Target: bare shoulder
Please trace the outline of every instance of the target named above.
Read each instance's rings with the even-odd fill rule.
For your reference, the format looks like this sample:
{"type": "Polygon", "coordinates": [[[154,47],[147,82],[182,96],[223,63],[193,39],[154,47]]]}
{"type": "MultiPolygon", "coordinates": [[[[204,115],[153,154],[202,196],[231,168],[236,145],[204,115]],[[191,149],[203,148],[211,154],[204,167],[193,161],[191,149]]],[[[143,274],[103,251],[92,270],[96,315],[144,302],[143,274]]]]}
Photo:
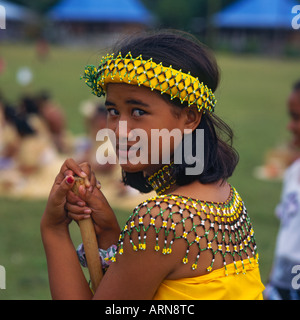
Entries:
{"type": "Polygon", "coordinates": [[[118,249],[112,263],[108,269],[101,284],[106,293],[103,297],[107,299],[111,296],[116,299],[116,294],[113,288],[117,288],[118,297],[124,299],[152,299],[156,291],[163,281],[178,268],[182,261],[186,247],[184,241],[182,242],[183,248],[175,248],[172,244],[175,240],[174,226],[172,226],[171,207],[167,197],[159,197],[149,199],[139,204],[133,211],[121,232],[118,244],[118,249]],[[129,286],[132,290],[127,290],[129,286]]]}
{"type": "MultiPolygon", "coordinates": [[[[256,256],[256,246],[252,226],[245,205],[237,192],[232,186],[230,197],[224,202],[209,202],[177,195],[166,195],[150,198],[137,206],[128,220],[120,235],[118,254],[122,254],[131,247],[135,252],[149,250],[168,256],[174,256],[170,260],[180,272],[178,274],[189,276],[203,274],[222,267],[228,264],[256,256]]],[[[173,274],[177,274],[173,268],[173,274]]]]}

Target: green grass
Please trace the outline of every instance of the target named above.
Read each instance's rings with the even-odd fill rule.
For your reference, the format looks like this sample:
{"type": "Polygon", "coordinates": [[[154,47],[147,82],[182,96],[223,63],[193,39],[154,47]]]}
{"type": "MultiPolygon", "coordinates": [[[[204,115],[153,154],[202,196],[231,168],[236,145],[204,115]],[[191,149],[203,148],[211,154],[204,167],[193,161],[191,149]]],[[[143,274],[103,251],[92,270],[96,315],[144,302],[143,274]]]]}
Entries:
{"type": "MultiPolygon", "coordinates": [[[[1,209],[0,214],[0,265],[4,266],[6,270],[6,290],[0,290],[0,300],[4,299],[9,300],[51,299],[49,288],[46,261],[40,234],[40,220],[46,205],[46,200],[33,201],[15,200],[14,201],[4,198],[0,198],[1,209]]],[[[73,222],[70,228],[73,241],[76,248],[81,241],[79,227],[73,222]]],[[[125,218],[129,213],[118,208],[116,212],[121,225],[125,223],[125,218]]]]}
{"type": "Polygon", "coordinates": [[[44,201],[14,201],[1,199],[1,216],[0,233],[1,237],[0,246],[0,264],[4,266],[6,270],[6,290],[0,290],[0,299],[29,299],[50,298],[49,293],[47,274],[45,273],[46,267],[45,258],[42,246],[39,229],[39,221],[44,208],[44,201]]]}
{"type": "MultiPolygon", "coordinates": [[[[264,152],[285,140],[288,136],[286,129],[287,120],[285,103],[292,84],[299,76],[299,60],[291,60],[249,56],[217,55],[222,77],[220,87],[217,92],[218,104],[215,112],[231,126],[235,134],[235,146],[240,155],[240,162],[231,181],[243,198],[254,226],[260,255],[261,274],[264,282],[267,280],[273,257],[278,224],[274,214],[274,209],[280,198],[281,183],[260,181],[253,177],[253,168],[263,162],[264,152]]],[[[66,114],[70,131],[76,134],[83,133],[83,121],[78,110],[79,103],[91,97],[89,89],[79,79],[85,65],[90,63],[97,64],[102,51],[94,49],[88,50],[81,49],[51,48],[49,59],[44,62],[36,60],[34,46],[1,45],[1,56],[6,60],[6,69],[4,74],[0,75],[0,89],[10,101],[16,101],[21,94],[45,88],[52,92],[55,100],[59,102],[66,114]],[[35,75],[30,87],[22,88],[15,82],[16,71],[23,66],[29,66],[35,75]]],[[[0,202],[0,264],[6,268],[7,278],[7,290],[0,290],[0,299],[50,299],[45,258],[39,232],[39,222],[45,206],[45,201],[30,201],[18,200],[14,201],[1,197],[0,202]]],[[[129,212],[117,208],[119,221],[123,224],[129,212]]],[[[74,242],[79,243],[78,227],[73,225],[74,242]]]]}

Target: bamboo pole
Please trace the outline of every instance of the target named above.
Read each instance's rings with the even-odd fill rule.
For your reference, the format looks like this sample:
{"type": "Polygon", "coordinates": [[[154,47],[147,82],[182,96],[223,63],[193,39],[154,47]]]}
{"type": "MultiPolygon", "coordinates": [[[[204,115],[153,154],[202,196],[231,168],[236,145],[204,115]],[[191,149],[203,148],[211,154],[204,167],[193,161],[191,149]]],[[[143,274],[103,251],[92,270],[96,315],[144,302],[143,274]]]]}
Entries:
{"type": "MultiPolygon", "coordinates": [[[[85,253],[88,268],[92,287],[93,292],[94,294],[101,280],[103,275],[101,263],[98,250],[98,245],[95,231],[92,219],[88,218],[89,219],[84,219],[79,221],[79,225],[85,253]]],[[[72,191],[77,195],[79,195],[79,185],[85,185],[85,179],[75,176],[75,182],[72,191]]]]}

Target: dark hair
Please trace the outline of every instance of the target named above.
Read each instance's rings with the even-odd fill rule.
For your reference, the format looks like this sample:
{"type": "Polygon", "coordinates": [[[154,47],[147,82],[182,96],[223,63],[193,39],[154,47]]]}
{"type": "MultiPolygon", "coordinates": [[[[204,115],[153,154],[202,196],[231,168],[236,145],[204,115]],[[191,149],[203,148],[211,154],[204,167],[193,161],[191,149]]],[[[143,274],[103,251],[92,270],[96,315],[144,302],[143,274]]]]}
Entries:
{"type": "Polygon", "coordinates": [[[298,80],[298,81],[294,83],[293,87],[293,91],[297,91],[300,90],[300,80],[298,80]]]}
{"type": "MultiPolygon", "coordinates": [[[[124,57],[130,50],[133,57],[143,56],[144,61],[152,58],[154,62],[167,66],[172,65],[174,69],[181,70],[186,73],[190,72],[193,76],[198,78],[214,92],[218,86],[220,76],[218,66],[214,57],[208,49],[193,36],[184,32],[174,31],[162,31],[153,33],[143,33],[130,39],[126,39],[119,47],[114,50],[115,53],[121,52],[124,57]]],[[[185,175],[185,169],[190,166],[184,162],[184,156],[182,164],[175,164],[175,177],[177,185],[184,185],[196,180],[204,184],[211,183],[221,180],[225,180],[231,176],[238,162],[238,155],[232,146],[233,133],[229,126],[215,115],[203,113],[198,129],[204,129],[204,169],[202,173],[198,175],[185,175]]],[[[153,189],[147,182],[142,172],[130,173],[123,171],[123,182],[137,189],[142,192],[149,192],[153,189]]],[[[188,107],[186,103],[181,103],[178,98],[171,100],[167,94],[160,96],[169,101],[176,108],[183,108],[188,107]]],[[[195,139],[195,129],[193,133],[193,150],[195,150],[196,138],[195,139]]]]}
{"type": "Polygon", "coordinates": [[[13,106],[9,104],[6,104],[3,109],[4,109],[4,116],[6,121],[12,124],[14,124],[16,120],[17,116],[16,108],[13,106]]]}
{"type": "Polygon", "coordinates": [[[26,118],[20,117],[18,117],[16,121],[16,127],[18,134],[22,137],[24,137],[34,135],[36,134],[36,132],[29,123],[26,118]]]}
{"type": "Polygon", "coordinates": [[[36,133],[34,129],[31,126],[26,118],[20,114],[18,114],[15,107],[11,105],[7,104],[6,106],[5,104],[4,112],[5,120],[11,124],[17,131],[20,136],[23,137],[30,135],[32,135],[36,133]]]}
{"type": "Polygon", "coordinates": [[[21,98],[21,102],[22,110],[21,110],[25,115],[32,114],[39,114],[39,111],[37,103],[34,98],[33,98],[29,96],[24,96],[21,98]]]}

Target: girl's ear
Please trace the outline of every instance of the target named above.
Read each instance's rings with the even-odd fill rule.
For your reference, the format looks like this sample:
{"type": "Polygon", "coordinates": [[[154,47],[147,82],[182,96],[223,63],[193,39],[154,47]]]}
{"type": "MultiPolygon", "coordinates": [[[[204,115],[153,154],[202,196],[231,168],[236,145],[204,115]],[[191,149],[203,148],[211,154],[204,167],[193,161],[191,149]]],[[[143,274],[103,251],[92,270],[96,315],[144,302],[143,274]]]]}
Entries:
{"type": "Polygon", "coordinates": [[[184,109],[185,113],[186,120],[185,118],[185,129],[191,129],[192,131],[196,129],[198,126],[201,120],[202,116],[202,109],[199,113],[199,109],[198,111],[197,107],[192,106],[184,109]]]}

